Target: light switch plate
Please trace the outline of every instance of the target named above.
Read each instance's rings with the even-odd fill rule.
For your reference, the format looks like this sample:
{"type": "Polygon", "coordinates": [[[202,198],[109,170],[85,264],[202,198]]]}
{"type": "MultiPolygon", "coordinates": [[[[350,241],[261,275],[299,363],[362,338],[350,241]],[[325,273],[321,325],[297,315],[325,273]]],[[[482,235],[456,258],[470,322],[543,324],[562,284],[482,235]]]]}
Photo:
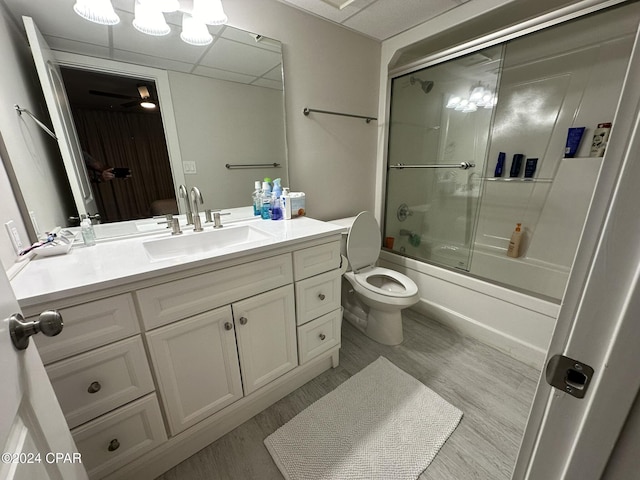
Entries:
{"type": "Polygon", "coordinates": [[[197,173],[196,162],[194,161],[183,161],[183,172],[186,174],[195,174],[197,173]]]}
{"type": "Polygon", "coordinates": [[[37,237],[40,237],[40,232],[38,224],[36,218],[35,212],[33,211],[29,211],[29,215],[34,229],[37,237]]]}
{"type": "Polygon", "coordinates": [[[13,221],[11,220],[5,223],[6,229],[17,256],[24,248],[24,246],[21,239],[18,231],[13,221]]]}

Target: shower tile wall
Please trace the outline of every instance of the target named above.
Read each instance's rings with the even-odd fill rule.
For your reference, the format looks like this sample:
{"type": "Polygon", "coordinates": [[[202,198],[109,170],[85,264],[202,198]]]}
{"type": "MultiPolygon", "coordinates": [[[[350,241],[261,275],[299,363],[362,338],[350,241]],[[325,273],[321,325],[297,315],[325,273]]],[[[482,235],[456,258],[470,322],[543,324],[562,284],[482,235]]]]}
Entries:
{"type": "MultiPolygon", "coordinates": [[[[525,230],[522,261],[554,270],[549,275],[568,276],[602,161],[588,158],[593,132],[599,122],[612,122],[638,22],[638,15],[629,15],[623,11],[613,11],[514,40],[507,45],[498,103],[485,175],[492,178],[499,151],[507,152],[506,177],[514,153],[539,158],[536,174],[539,183],[523,182],[487,181],[481,206],[475,247],[504,254],[516,223],[521,221],[525,230]],[[575,159],[563,159],[567,128],[586,126],[580,148],[575,159]]],[[[533,289],[530,280],[510,273],[509,269],[495,269],[480,259],[470,264],[472,273],[560,299],[564,290],[564,281],[557,282],[553,288],[541,282],[533,289]]]]}

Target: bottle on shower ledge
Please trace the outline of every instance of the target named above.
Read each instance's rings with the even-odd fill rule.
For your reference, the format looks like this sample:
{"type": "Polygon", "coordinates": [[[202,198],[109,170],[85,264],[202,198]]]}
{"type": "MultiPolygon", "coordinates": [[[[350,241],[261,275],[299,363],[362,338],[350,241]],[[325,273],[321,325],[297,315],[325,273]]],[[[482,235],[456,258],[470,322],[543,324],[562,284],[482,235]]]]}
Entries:
{"type": "Polygon", "coordinates": [[[505,160],[506,156],[505,152],[499,152],[498,158],[494,174],[494,177],[502,177],[503,173],[505,160]]]}
{"type": "Polygon", "coordinates": [[[514,231],[511,236],[507,252],[508,257],[516,258],[520,256],[520,247],[522,238],[521,223],[517,223],[517,225],[514,231]]]}

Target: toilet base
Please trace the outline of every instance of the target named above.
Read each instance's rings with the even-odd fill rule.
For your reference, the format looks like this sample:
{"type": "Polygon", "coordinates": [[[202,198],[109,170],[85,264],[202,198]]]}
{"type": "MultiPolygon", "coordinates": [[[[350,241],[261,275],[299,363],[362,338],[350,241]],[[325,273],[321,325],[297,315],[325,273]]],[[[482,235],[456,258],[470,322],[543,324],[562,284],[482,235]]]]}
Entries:
{"type": "Polygon", "coordinates": [[[342,301],[344,309],[343,316],[346,320],[370,338],[378,343],[386,345],[397,345],[403,343],[403,332],[401,310],[396,308],[392,311],[383,311],[365,304],[358,298],[356,293],[349,286],[348,282],[343,279],[343,284],[342,301]]]}

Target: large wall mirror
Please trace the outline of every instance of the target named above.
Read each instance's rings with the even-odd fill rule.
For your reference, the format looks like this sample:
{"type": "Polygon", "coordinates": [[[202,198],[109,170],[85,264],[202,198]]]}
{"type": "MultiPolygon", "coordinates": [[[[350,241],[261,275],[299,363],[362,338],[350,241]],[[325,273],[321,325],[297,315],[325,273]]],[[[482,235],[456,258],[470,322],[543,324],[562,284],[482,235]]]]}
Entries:
{"type": "MultiPolygon", "coordinates": [[[[68,100],[81,137],[77,148],[106,166],[131,168],[131,177],[104,181],[96,177],[88,162],[76,159],[75,165],[65,165],[77,209],[92,213],[99,210],[105,222],[131,220],[172,210],[171,203],[184,213],[184,200],[178,197],[178,185],[197,186],[205,199],[202,208],[225,209],[250,205],[254,180],[279,177],[288,185],[287,151],[286,147],[282,53],[280,41],[225,25],[208,27],[214,41],[205,47],[190,46],[180,39],[181,12],[165,14],[172,33],[162,37],[152,37],[139,33],[132,27],[134,0],[112,1],[122,22],[110,27],[90,23],[73,13],[73,0],[60,0],[52,13],[48,0],[7,0],[7,6],[20,24],[23,15],[32,17],[61,70],[68,100]],[[138,107],[144,92],[143,86],[158,105],[155,115],[138,107]],[[82,179],[89,177],[94,203],[82,199],[82,179]],[[126,146],[107,133],[118,130],[133,143],[126,146]],[[122,155],[142,149],[144,158],[127,161],[122,155]],[[156,171],[165,183],[151,192],[142,192],[155,182],[156,171]],[[160,125],[161,131],[143,139],[151,124],[160,125]],[[163,162],[162,166],[144,165],[154,161],[163,162]],[[138,119],[131,121],[122,119],[128,115],[138,119]]],[[[22,188],[28,210],[38,211],[38,193],[22,188]]],[[[18,182],[22,184],[20,173],[29,174],[25,170],[17,169],[18,182]]],[[[114,234],[122,234],[125,230],[113,228],[114,234]]]]}

